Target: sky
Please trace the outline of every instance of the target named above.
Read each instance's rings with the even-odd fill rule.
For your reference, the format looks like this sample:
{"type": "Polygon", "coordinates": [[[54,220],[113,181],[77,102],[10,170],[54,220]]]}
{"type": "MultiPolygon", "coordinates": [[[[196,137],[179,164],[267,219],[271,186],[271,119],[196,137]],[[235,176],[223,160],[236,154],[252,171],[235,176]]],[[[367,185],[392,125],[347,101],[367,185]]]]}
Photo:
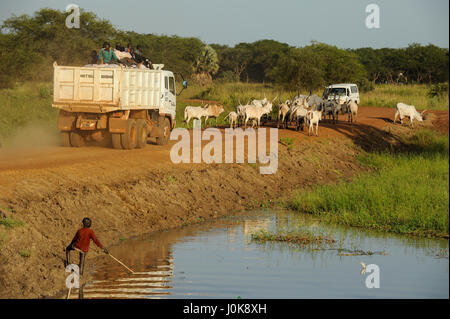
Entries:
{"type": "Polygon", "coordinates": [[[163,35],[176,35],[184,37],[197,37],[206,43],[217,43],[232,46],[241,42],[252,42],[264,39],[271,39],[294,46],[306,46],[312,41],[318,41],[344,48],[372,47],[377,48],[385,47],[398,48],[405,47],[412,43],[431,44],[449,48],[449,0],[443,0],[324,0],[154,0],[128,0],[124,1],[106,0],[0,0],[0,23],[13,15],[31,14],[43,7],[65,10],[68,4],[74,3],[87,11],[94,12],[97,16],[108,20],[120,30],[163,35]],[[366,28],[366,6],[371,3],[377,4],[380,10],[380,28],[366,28]]]}

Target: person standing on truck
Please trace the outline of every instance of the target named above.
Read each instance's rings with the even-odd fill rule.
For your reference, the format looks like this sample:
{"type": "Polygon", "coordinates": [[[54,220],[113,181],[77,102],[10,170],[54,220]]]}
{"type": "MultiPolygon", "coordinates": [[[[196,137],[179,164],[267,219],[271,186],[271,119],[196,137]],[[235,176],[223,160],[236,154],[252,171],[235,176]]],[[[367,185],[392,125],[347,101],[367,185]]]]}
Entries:
{"type": "Polygon", "coordinates": [[[91,238],[99,248],[103,249],[104,253],[109,254],[108,250],[105,248],[97,238],[93,230],[90,228],[92,223],[90,218],[84,217],[82,221],[83,228],[79,229],[76,233],[71,243],[67,246],[66,251],[66,266],[70,264],[70,252],[76,249],[80,251],[80,258],[79,265],[80,275],[84,274],[83,273],[85,257],[89,249],[90,242],[91,238]]]}
{"type": "Polygon", "coordinates": [[[119,60],[114,51],[110,46],[110,45],[107,41],[104,45],[105,47],[100,52],[98,60],[100,63],[98,64],[110,64],[112,60],[117,61],[119,60]]]}

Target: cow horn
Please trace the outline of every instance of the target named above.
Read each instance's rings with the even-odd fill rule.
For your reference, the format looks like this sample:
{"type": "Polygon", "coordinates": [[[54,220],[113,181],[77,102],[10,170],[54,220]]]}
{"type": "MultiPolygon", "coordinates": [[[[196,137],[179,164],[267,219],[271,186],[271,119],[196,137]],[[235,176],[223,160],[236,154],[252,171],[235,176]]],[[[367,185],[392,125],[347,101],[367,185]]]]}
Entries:
{"type": "Polygon", "coordinates": [[[421,116],[423,116],[423,114],[428,110],[425,110],[421,112],[421,116]]]}

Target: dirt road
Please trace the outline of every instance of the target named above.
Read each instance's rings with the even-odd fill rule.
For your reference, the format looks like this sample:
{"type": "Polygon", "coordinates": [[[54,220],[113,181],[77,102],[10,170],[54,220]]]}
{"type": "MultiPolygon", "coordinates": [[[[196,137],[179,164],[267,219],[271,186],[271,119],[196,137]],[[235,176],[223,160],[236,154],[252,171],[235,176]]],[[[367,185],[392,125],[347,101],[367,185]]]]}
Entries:
{"type": "MultiPolygon", "coordinates": [[[[173,164],[170,160],[170,150],[175,141],[165,146],[147,145],[146,149],[127,151],[101,147],[67,148],[52,145],[33,149],[0,149],[0,218],[6,217],[22,221],[25,225],[14,227],[0,226],[0,297],[9,298],[53,296],[64,289],[65,275],[63,261],[65,248],[80,225],[82,218],[89,215],[93,220],[93,227],[102,242],[114,252],[114,244],[122,238],[197,222],[226,214],[232,211],[259,207],[268,201],[273,201],[290,195],[292,191],[318,183],[329,183],[342,179],[349,179],[363,168],[356,159],[358,151],[355,144],[363,148],[382,148],[397,141],[396,131],[409,131],[409,127],[391,124],[395,110],[382,108],[368,108],[360,107],[357,124],[351,125],[343,121],[336,124],[321,122],[319,129],[319,137],[308,137],[306,133],[292,130],[279,130],[279,138],[290,137],[296,139],[292,148],[279,143],[279,161],[277,174],[260,175],[256,165],[240,164],[173,164]]],[[[448,132],[448,112],[432,112],[425,120],[424,126],[448,132]]],[[[87,260],[90,265],[99,254],[93,243],[87,260]]]]}

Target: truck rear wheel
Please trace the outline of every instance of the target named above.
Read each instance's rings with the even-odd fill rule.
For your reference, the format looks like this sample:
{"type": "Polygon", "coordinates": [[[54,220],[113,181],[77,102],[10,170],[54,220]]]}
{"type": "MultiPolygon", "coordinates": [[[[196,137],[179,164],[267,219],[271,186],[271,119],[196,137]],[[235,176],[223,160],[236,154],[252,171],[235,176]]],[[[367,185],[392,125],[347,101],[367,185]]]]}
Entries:
{"type": "Polygon", "coordinates": [[[121,134],[121,138],[122,146],[125,149],[133,149],[136,147],[137,141],[137,132],[136,121],[133,119],[128,119],[127,124],[127,128],[125,133],[121,134]]]}
{"type": "Polygon", "coordinates": [[[121,134],[117,133],[114,133],[111,135],[112,139],[112,144],[114,149],[122,149],[121,138],[121,134]]]}
{"type": "Polygon", "coordinates": [[[145,119],[138,119],[137,121],[136,119],[137,137],[137,143],[136,147],[139,148],[143,148],[145,147],[147,143],[148,131],[148,127],[147,123],[145,119]]]}
{"type": "Polygon", "coordinates": [[[156,137],[156,141],[158,145],[165,145],[168,143],[170,135],[170,122],[168,118],[165,118],[163,121],[162,127],[160,127],[161,131],[161,136],[156,137]]]}
{"type": "Polygon", "coordinates": [[[84,146],[84,139],[82,135],[76,132],[70,132],[70,144],[75,147],[80,147],[84,146]]]}
{"type": "Polygon", "coordinates": [[[67,147],[71,147],[70,138],[70,132],[61,132],[61,140],[62,146],[67,147]]]}

